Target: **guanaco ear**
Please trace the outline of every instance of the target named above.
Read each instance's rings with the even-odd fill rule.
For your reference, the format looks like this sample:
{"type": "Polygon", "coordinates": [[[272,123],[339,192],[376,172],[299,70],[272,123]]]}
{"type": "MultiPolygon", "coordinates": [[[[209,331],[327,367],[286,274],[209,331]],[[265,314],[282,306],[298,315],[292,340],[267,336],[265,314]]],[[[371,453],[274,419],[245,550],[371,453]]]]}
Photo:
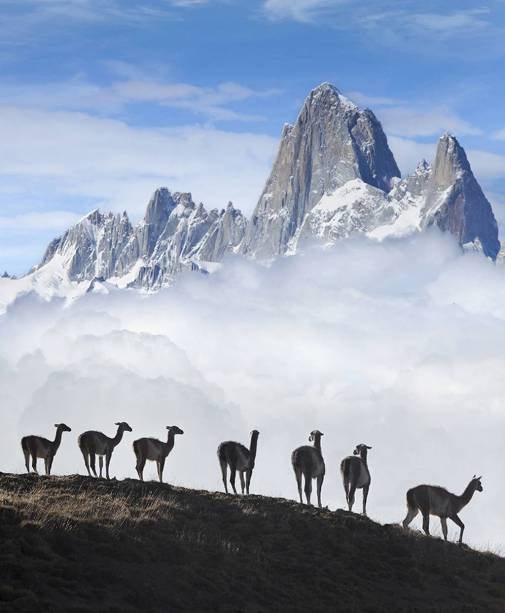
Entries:
{"type": "Polygon", "coordinates": [[[116,427],[117,426],[121,425],[121,422],[115,422],[116,427]]]}
{"type": "Polygon", "coordinates": [[[372,449],[372,447],[367,445],[366,446],[365,445],[366,449],[372,449]]]}
{"type": "Polygon", "coordinates": [[[477,478],[479,481],[482,479],[482,475],[477,478]]]}
{"type": "Polygon", "coordinates": [[[54,424],[54,427],[58,428],[60,424],[54,424]]]}
{"type": "Polygon", "coordinates": [[[311,442],[313,441],[313,436],[312,432],[309,436],[308,441],[311,442]]]}

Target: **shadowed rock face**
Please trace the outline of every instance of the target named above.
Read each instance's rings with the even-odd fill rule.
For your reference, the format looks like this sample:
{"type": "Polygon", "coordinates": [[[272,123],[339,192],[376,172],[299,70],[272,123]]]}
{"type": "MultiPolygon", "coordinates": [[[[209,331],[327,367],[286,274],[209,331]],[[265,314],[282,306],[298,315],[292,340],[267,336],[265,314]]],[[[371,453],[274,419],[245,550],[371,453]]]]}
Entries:
{"type": "Polygon", "coordinates": [[[144,222],[138,230],[138,235],[139,251],[147,256],[151,256],[154,250],[159,237],[163,231],[168,221],[171,212],[177,206],[171,194],[167,188],[160,188],[156,190],[148,204],[144,218],[144,222]]]}
{"type": "Polygon", "coordinates": [[[103,214],[95,210],[69,229],[61,238],[53,240],[47,249],[39,268],[52,260],[55,256],[59,257],[70,279],[77,281],[90,280],[96,277],[107,278],[116,275],[121,268],[119,263],[129,243],[133,229],[126,214],[103,214]]]}
{"type": "Polygon", "coordinates": [[[437,225],[441,230],[451,232],[462,245],[471,242],[479,241],[486,256],[495,259],[500,249],[497,224],[490,204],[474,176],[464,150],[455,137],[445,134],[439,141],[423,214],[424,226],[437,225]]]}
{"type": "Polygon", "coordinates": [[[401,176],[380,124],[371,111],[360,109],[342,95],[332,85],[323,84],[311,92],[305,102],[294,126],[286,125],[283,131],[278,153],[272,171],[252,217],[242,249],[243,253],[260,258],[270,258],[286,252],[290,242],[306,216],[325,193],[331,193],[349,181],[357,178],[373,186],[389,192],[392,178],[401,176]]]}

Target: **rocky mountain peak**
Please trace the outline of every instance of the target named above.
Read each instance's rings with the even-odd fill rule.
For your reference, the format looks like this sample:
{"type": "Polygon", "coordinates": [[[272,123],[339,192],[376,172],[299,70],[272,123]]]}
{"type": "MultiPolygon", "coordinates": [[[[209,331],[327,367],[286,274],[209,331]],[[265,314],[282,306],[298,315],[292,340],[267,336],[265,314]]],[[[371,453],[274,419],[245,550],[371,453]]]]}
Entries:
{"type": "Polygon", "coordinates": [[[421,159],[416,168],[415,171],[416,174],[423,174],[427,173],[431,171],[431,164],[424,158],[422,159],[421,159]]]}
{"type": "Polygon", "coordinates": [[[94,289],[98,281],[113,279],[122,286],[129,285],[149,289],[168,283],[174,275],[184,269],[205,271],[212,263],[219,262],[227,251],[235,251],[243,239],[248,220],[230,202],[226,209],[207,211],[203,203],[195,204],[189,192],[171,192],[164,187],[156,190],[148,203],[144,217],[136,226],[132,226],[126,214],[101,213],[97,210],[93,211],[68,230],[63,236],[52,241],[48,247],[39,268],[47,264],[57,256],[56,262],[63,268],[71,281],[91,281],[94,289]]]}
{"type": "Polygon", "coordinates": [[[337,107],[344,112],[364,112],[358,106],[342,94],[338,88],[328,82],[324,82],[312,90],[306,99],[300,114],[311,110],[314,112],[327,112],[328,108],[333,107],[337,107]]]}
{"type": "Polygon", "coordinates": [[[194,208],[195,206],[192,198],[192,194],[189,192],[173,192],[173,199],[176,204],[186,208],[194,208]]]}
{"type": "Polygon", "coordinates": [[[433,170],[434,179],[439,187],[447,187],[465,172],[471,172],[471,168],[464,150],[459,143],[455,136],[447,133],[439,138],[433,170]]]}
{"type": "Polygon", "coordinates": [[[338,89],[329,83],[323,83],[309,93],[294,125],[284,126],[277,156],[272,171],[256,207],[243,244],[243,253],[264,259],[285,253],[307,214],[326,193],[331,193],[349,181],[357,178],[375,187],[388,191],[391,187],[393,177],[399,177],[400,173],[381,126],[373,113],[359,108],[340,93],[338,89]]]}
{"type": "Polygon", "coordinates": [[[145,224],[152,224],[158,227],[165,224],[171,212],[176,205],[170,191],[165,186],[160,188],[156,189],[148,204],[144,218],[145,224]]]}
{"type": "Polygon", "coordinates": [[[435,160],[432,171],[424,212],[424,225],[436,225],[444,231],[448,231],[456,237],[461,245],[479,241],[486,256],[496,259],[500,247],[497,223],[490,204],[474,176],[465,151],[454,136],[446,133],[439,140],[435,160]]]}

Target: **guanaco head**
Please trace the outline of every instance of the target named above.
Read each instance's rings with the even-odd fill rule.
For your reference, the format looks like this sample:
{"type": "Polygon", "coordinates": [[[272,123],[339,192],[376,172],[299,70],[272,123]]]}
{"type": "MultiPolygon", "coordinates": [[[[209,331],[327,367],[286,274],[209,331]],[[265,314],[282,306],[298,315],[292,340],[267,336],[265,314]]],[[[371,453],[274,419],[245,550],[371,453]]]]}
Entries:
{"type": "Polygon", "coordinates": [[[358,444],[353,452],[354,455],[360,455],[358,456],[366,455],[367,451],[371,449],[372,449],[372,447],[365,444],[358,444]]]}
{"type": "Polygon", "coordinates": [[[477,477],[474,475],[471,482],[474,489],[475,490],[481,492],[483,491],[483,488],[481,482],[482,477],[483,476],[477,477]]]}
{"type": "Polygon", "coordinates": [[[116,422],[115,425],[119,427],[122,431],[127,431],[132,432],[132,429],[127,422],[116,422]]]}
{"type": "Polygon", "coordinates": [[[167,430],[168,430],[174,434],[180,434],[180,435],[184,434],[183,430],[181,429],[177,426],[166,426],[167,430]]]}
{"type": "Polygon", "coordinates": [[[58,424],[54,424],[55,427],[63,432],[64,431],[70,432],[71,430],[71,428],[65,424],[64,423],[60,423],[58,424]]]}
{"type": "Polygon", "coordinates": [[[323,436],[324,434],[318,430],[314,430],[310,433],[308,441],[311,442],[315,440],[319,437],[323,436]]]}

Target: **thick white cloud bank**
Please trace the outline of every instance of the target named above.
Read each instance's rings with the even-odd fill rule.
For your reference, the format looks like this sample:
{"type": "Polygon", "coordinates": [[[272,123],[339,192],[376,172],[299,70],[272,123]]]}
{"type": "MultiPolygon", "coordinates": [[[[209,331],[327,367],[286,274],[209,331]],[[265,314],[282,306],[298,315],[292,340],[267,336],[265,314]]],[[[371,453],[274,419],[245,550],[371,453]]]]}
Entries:
{"type": "MultiPolygon", "coordinates": [[[[167,461],[164,478],[172,483],[205,489],[222,489],[216,451],[219,441],[235,438],[247,444],[252,427],[261,431],[252,488],[255,493],[295,498],[297,493],[289,458],[293,448],[306,443],[309,432],[316,427],[325,433],[322,441],[327,470],[322,501],[333,509],[346,503],[339,473],[339,461],[363,441],[373,447],[368,458],[373,479],[368,503],[370,516],[383,522],[399,522],[405,515],[405,490],[418,483],[436,483],[460,494],[474,473],[483,474],[483,489],[462,513],[468,543],[503,551],[505,520],[500,510],[505,503],[503,443],[505,428],[505,267],[494,265],[476,253],[463,256],[450,238],[434,233],[395,242],[374,243],[361,239],[340,242],[335,248],[279,260],[268,269],[242,260],[229,259],[220,271],[208,277],[188,272],[172,287],[150,296],[127,290],[104,294],[88,294],[68,307],[61,301],[46,303],[31,295],[18,299],[0,319],[1,471],[24,471],[19,437],[32,433],[54,436],[53,424],[62,420],[73,428],[64,438],[53,467],[57,474],[86,472],[75,438],[86,429],[100,429],[112,436],[115,421],[127,420],[133,428],[114,452],[110,471],[117,477],[136,477],[131,443],[140,436],[166,437],[165,425],[177,424],[184,430],[167,461]]],[[[433,533],[440,534],[438,519],[432,518],[433,533]]],[[[145,472],[150,479],[156,475],[153,464],[145,472]]]]}

